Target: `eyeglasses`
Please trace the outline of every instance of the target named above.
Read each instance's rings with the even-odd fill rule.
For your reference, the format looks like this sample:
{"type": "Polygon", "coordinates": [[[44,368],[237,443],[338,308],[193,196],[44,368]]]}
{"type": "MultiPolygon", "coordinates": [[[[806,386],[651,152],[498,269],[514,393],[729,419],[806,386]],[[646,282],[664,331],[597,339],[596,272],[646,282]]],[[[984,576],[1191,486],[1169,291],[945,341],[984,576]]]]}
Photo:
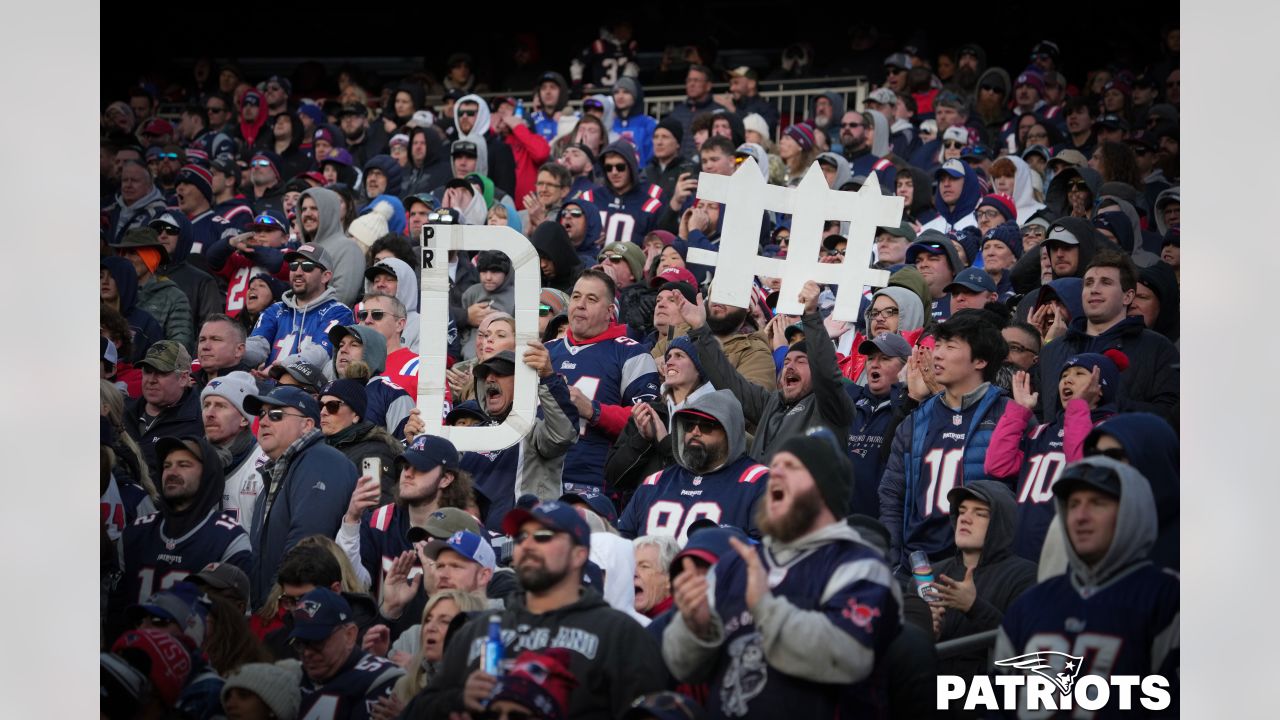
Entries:
{"type": "Polygon", "coordinates": [[[871,319],[883,318],[887,319],[895,317],[899,315],[899,308],[884,308],[879,310],[869,310],[867,314],[871,319]]]}
{"type": "Polygon", "coordinates": [[[603,166],[606,172],[624,172],[628,169],[626,163],[605,163],[603,166]]]}
{"type": "Polygon", "coordinates": [[[476,110],[460,110],[462,109],[456,111],[456,114],[461,117],[473,117],[477,115],[478,111],[476,110]]]}
{"type": "Polygon", "coordinates": [[[830,249],[825,251],[825,254],[830,257],[844,257],[846,254],[846,250],[840,250],[830,249]]]}
{"type": "Polygon", "coordinates": [[[312,261],[299,261],[296,260],[289,262],[288,266],[291,271],[296,271],[300,269],[304,272],[311,272],[322,266],[312,261]]]}
{"type": "Polygon", "coordinates": [[[523,531],[518,532],[513,538],[514,543],[518,545],[522,544],[525,540],[531,537],[538,544],[545,544],[550,542],[558,532],[550,529],[541,529],[531,533],[523,531]]]}
{"type": "Polygon", "coordinates": [[[576,218],[583,217],[584,215],[583,211],[576,207],[572,207],[563,210],[562,215],[576,218]]]}
{"type": "Polygon", "coordinates": [[[848,128],[852,129],[864,127],[864,123],[841,123],[840,128],[848,128]]]}
{"type": "Polygon", "coordinates": [[[323,412],[326,412],[331,415],[337,414],[341,407],[346,404],[340,400],[332,400],[320,403],[320,407],[323,412]]]}
{"type": "Polygon", "coordinates": [[[964,147],[963,143],[956,141],[944,141],[943,146],[947,149],[960,149],[964,147]]]}
{"type": "Polygon", "coordinates": [[[259,159],[257,160],[252,160],[250,165],[254,167],[271,167],[271,161],[264,159],[259,159]]]}
{"type": "Polygon", "coordinates": [[[358,320],[362,322],[370,318],[377,322],[381,321],[385,316],[390,315],[398,320],[403,316],[394,315],[388,311],[375,309],[376,310],[363,310],[358,312],[357,315],[358,320]]]}
{"type": "Polygon", "coordinates": [[[1007,345],[1010,353],[1023,353],[1038,354],[1038,350],[1033,350],[1018,343],[1014,342],[1008,342],[1007,345]]]}
{"type": "Polygon", "coordinates": [[[264,409],[259,414],[259,418],[265,418],[270,420],[273,422],[281,422],[286,415],[306,418],[307,417],[299,413],[287,413],[281,408],[264,409]]]}
{"type": "Polygon", "coordinates": [[[553,182],[535,182],[535,187],[540,188],[558,188],[565,187],[560,184],[553,182]]]}
{"type": "Polygon", "coordinates": [[[1029,132],[1026,136],[1027,140],[1036,139],[1047,139],[1048,137],[1047,132],[1029,132]]]}
{"type": "Polygon", "coordinates": [[[1001,215],[997,210],[989,208],[983,208],[975,212],[975,216],[979,219],[995,219],[1001,215]]]}

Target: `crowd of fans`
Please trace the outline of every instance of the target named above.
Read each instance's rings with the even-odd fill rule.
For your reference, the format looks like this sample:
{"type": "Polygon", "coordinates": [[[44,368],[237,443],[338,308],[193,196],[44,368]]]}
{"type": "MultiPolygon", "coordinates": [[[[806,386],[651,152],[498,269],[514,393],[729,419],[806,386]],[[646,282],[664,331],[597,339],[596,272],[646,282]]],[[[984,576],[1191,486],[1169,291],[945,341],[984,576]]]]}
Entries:
{"type": "MultiPolygon", "coordinates": [[[[1178,706],[1179,86],[1176,28],[1164,34],[1170,61],[1069,75],[1056,43],[1034,42],[1024,67],[987,67],[985,49],[972,43],[928,57],[909,47],[883,58],[861,110],[826,92],[796,118],[760,97],[756,68],[712,69],[685,54],[685,100],[664,117],[647,116],[630,38],[617,28],[603,31],[568,71],[532,72],[530,95],[482,99],[466,56],[451,58],[439,106],[414,78],[383,87],[380,101],[347,76],[335,98],[298,97],[288,77],[245,78],[235,66],[205,70],[207,87],[186,97],[177,123],[157,116],[158,100],[144,87],[106,106],[102,119],[101,309],[102,715],[109,718],[470,718],[931,717],[936,675],[989,675],[988,644],[939,653],[939,643],[995,630],[996,658],[1047,650],[1088,658],[1082,674],[1163,675],[1178,706]],[[866,292],[861,322],[835,321],[833,288],[806,282],[799,317],[777,312],[779,279],[758,276],[749,308],[708,301],[714,269],[688,261],[689,248],[718,249],[722,206],[696,196],[699,174],[731,175],[748,158],[774,184],[794,187],[815,163],[834,190],[856,191],[869,181],[905,200],[900,224],[878,228],[872,258],[849,257],[842,223],[826,223],[821,260],[889,269],[889,285],[866,292]],[[536,371],[538,415],[520,443],[490,452],[459,452],[447,439],[426,434],[418,408],[420,230],[429,223],[505,225],[527,236],[540,257],[539,341],[515,345],[512,260],[501,252],[449,252],[448,426],[500,425],[512,409],[517,363],[536,371]]],[[[758,234],[761,255],[786,257],[791,218],[767,212],[758,234]]]]}

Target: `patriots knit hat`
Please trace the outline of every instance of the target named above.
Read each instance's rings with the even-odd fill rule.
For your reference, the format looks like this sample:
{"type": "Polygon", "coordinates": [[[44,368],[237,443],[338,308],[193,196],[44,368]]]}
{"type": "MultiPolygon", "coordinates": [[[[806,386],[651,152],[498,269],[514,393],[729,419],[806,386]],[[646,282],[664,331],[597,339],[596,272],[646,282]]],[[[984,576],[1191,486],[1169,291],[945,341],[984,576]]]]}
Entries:
{"type": "Polygon", "coordinates": [[[1006,221],[988,231],[984,236],[984,241],[993,240],[1000,242],[1007,246],[1017,260],[1023,255],[1023,245],[1021,231],[1016,222],[1006,221]]]}
{"type": "Polygon", "coordinates": [[[789,126],[783,133],[790,137],[806,151],[811,150],[815,143],[815,137],[813,128],[807,122],[800,122],[789,126]]]}
{"type": "Polygon", "coordinates": [[[207,169],[197,165],[187,164],[178,172],[176,181],[179,185],[184,183],[193,185],[205,198],[208,203],[213,203],[212,178],[211,172],[207,169]]]}
{"type": "Polygon", "coordinates": [[[814,428],[801,435],[793,436],[779,447],[778,452],[788,452],[795,456],[811,474],[825,504],[837,518],[844,518],[849,512],[849,504],[852,493],[853,467],[840,443],[830,431],[824,428],[814,428]]]}
{"type": "Polygon", "coordinates": [[[365,387],[360,381],[349,379],[342,379],[328,384],[321,390],[320,395],[321,401],[326,396],[331,396],[340,400],[350,408],[362,421],[365,417],[367,409],[367,400],[365,387]]]}
{"type": "Polygon", "coordinates": [[[1114,402],[1119,388],[1120,376],[1129,366],[1129,359],[1124,353],[1116,349],[1109,349],[1101,353],[1083,353],[1070,357],[1063,365],[1059,377],[1069,369],[1073,367],[1079,367],[1090,372],[1096,367],[1100,369],[1100,383],[1102,394],[1099,405],[1106,405],[1114,402]]]}
{"type": "Polygon", "coordinates": [[[684,131],[683,125],[676,119],[669,116],[658,123],[655,129],[665,129],[673,135],[677,143],[682,143],[683,139],[684,131]]]}
{"type": "Polygon", "coordinates": [[[987,207],[991,207],[999,211],[1006,221],[1015,221],[1017,215],[1015,203],[1011,197],[1002,193],[991,193],[983,197],[978,203],[977,208],[987,207]]]}
{"type": "Polygon", "coordinates": [[[500,677],[488,702],[506,700],[523,706],[533,711],[535,717],[551,720],[561,720],[568,717],[567,712],[571,692],[579,683],[569,669],[571,658],[570,651],[564,648],[549,648],[540,651],[524,650],[516,657],[514,666],[500,677]]]}
{"type": "Polygon", "coordinates": [[[706,377],[704,370],[700,362],[698,352],[694,347],[693,342],[686,334],[673,339],[664,354],[664,359],[668,358],[671,351],[677,349],[683,351],[691,360],[698,373],[699,381],[705,381],[706,377]]]}
{"type": "Polygon", "coordinates": [[[1029,69],[1018,75],[1013,85],[1014,89],[1023,86],[1030,86],[1034,88],[1043,96],[1045,89],[1043,76],[1040,72],[1029,69]]]}
{"type": "Polygon", "coordinates": [[[244,406],[245,398],[258,392],[256,381],[250,373],[242,371],[235,371],[223,376],[215,378],[209,382],[201,392],[200,397],[202,403],[208,396],[219,396],[231,403],[248,421],[252,422],[253,417],[244,406]]]}
{"type": "Polygon", "coordinates": [[[277,663],[245,663],[226,679],[220,694],[224,704],[230,689],[239,688],[247,690],[258,696],[278,720],[294,720],[298,715],[300,703],[301,663],[296,660],[284,660],[277,663]]]}
{"type": "MultiPolygon", "coordinates": [[[[297,111],[299,116],[305,116],[312,120],[314,125],[319,125],[324,123],[326,119],[323,109],[318,105],[313,102],[308,102],[304,101],[299,106],[297,111]]],[[[330,141],[332,145],[332,136],[330,133],[330,141]]]]}
{"type": "Polygon", "coordinates": [[[168,709],[174,707],[180,696],[191,670],[191,655],[177,638],[163,630],[151,628],[126,631],[112,645],[111,652],[121,657],[133,667],[141,671],[145,668],[154,693],[168,709]]]}

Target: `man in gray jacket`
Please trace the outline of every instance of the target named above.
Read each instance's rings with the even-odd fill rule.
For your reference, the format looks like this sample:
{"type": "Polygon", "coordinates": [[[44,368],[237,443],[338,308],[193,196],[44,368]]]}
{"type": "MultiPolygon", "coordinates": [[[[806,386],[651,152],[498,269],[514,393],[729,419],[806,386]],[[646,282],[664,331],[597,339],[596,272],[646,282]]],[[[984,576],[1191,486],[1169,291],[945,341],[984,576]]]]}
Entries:
{"type": "Polygon", "coordinates": [[[365,259],[361,250],[354,240],[347,236],[342,225],[341,201],[337,192],[324,188],[312,188],[303,192],[298,200],[299,214],[299,223],[304,244],[312,244],[322,249],[330,259],[333,277],[329,285],[335,292],[337,299],[344,305],[351,306],[359,296],[364,279],[365,259]]]}
{"type": "Polygon", "coordinates": [[[843,390],[843,377],[836,363],[835,350],[817,308],[821,287],[813,281],[807,281],[798,298],[804,306],[802,325],[805,339],[792,345],[783,362],[776,391],[767,390],[746,379],[731,366],[719,343],[706,326],[706,312],[700,296],[697,304],[682,301],[680,308],[682,319],[693,328],[689,333],[698,352],[698,359],[708,379],[716,388],[729,390],[740,400],[745,420],[756,427],[755,438],[748,454],[760,462],[768,463],[775,451],[787,440],[815,427],[826,427],[838,437],[847,437],[853,414],[853,402],[843,390]]]}

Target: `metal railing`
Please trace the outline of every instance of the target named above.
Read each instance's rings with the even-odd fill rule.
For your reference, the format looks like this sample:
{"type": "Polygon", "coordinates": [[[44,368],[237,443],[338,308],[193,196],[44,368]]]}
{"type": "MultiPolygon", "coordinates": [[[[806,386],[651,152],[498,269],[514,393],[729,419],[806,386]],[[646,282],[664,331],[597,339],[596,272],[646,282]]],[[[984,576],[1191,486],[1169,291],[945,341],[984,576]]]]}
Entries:
{"type": "Polygon", "coordinates": [[[993,662],[992,654],[999,630],[995,629],[938,643],[935,647],[939,661],[981,649],[986,649],[988,666],[993,662]]]}

